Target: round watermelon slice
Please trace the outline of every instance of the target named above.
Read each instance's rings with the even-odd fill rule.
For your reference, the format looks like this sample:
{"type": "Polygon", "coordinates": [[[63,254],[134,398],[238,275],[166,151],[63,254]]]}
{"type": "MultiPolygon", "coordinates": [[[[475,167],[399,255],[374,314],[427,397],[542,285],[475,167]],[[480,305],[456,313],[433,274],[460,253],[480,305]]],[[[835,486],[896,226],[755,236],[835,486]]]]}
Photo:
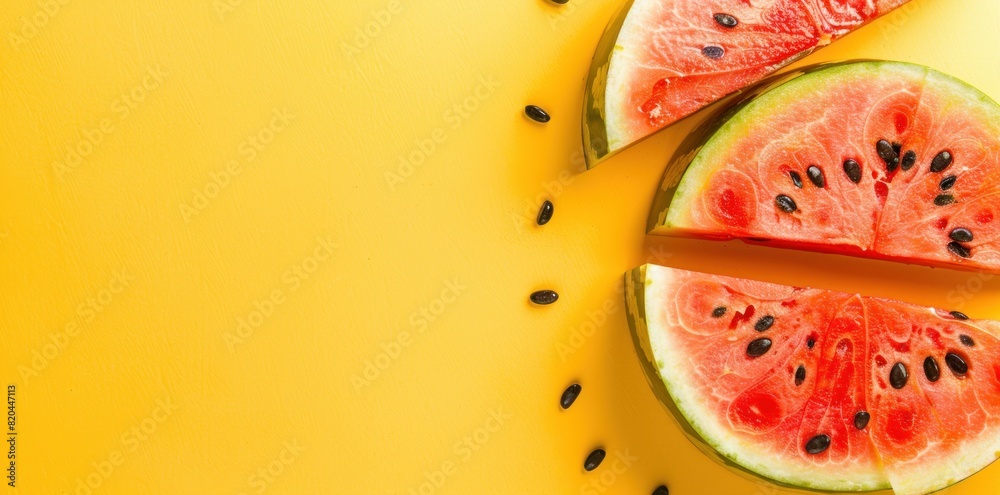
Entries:
{"type": "Polygon", "coordinates": [[[901,0],[629,0],[621,9],[609,25],[598,46],[588,79],[584,113],[584,146],[588,167],[713,102],[758,81],[770,73],[907,2],[901,0]]]}
{"type": "Polygon", "coordinates": [[[626,273],[626,303],[634,341],[652,387],[699,447],[729,465],[787,486],[833,491],[867,491],[891,488],[899,495],[927,494],[958,482],[994,462],[1000,451],[1000,323],[967,319],[965,315],[881,299],[815,289],[791,287],[648,265],[626,273]]]}
{"type": "Polygon", "coordinates": [[[785,77],[791,79],[729,109],[726,114],[709,122],[682,144],[666,173],[650,214],[649,231],[655,234],[741,240],[774,246],[816,250],[930,265],[1000,272],[1000,106],[982,93],[957,79],[921,66],[894,62],[867,61],[814,67],[785,77]]]}

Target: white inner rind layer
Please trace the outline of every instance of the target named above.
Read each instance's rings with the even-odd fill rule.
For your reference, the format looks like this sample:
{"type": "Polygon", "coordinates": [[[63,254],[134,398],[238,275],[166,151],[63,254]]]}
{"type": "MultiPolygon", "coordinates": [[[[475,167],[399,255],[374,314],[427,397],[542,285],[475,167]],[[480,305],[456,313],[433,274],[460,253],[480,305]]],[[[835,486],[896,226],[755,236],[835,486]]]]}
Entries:
{"type": "Polygon", "coordinates": [[[627,14],[610,58],[605,95],[605,124],[609,151],[613,151],[630,144],[627,132],[630,131],[626,116],[620,111],[627,107],[627,100],[632,91],[630,84],[631,72],[619,68],[632,66],[637,63],[640,55],[648,50],[640,36],[645,30],[635,28],[635,25],[650,17],[657,10],[663,7],[663,2],[648,0],[636,0],[627,14]],[[638,49],[642,53],[635,53],[638,49]]]}
{"type": "MultiPolygon", "coordinates": [[[[930,461],[919,457],[911,462],[883,468],[886,472],[862,472],[846,475],[821,468],[806,468],[799,462],[783,462],[781,458],[768,454],[760,446],[736,435],[724,416],[720,416],[705,400],[704,391],[687,384],[697,383],[679,350],[685,347],[675,340],[677,333],[673,328],[680,325],[677,315],[685,309],[676,307],[674,290],[680,285],[674,283],[675,275],[683,271],[652,265],[645,265],[643,307],[635,308],[639,312],[634,320],[641,328],[634,329],[647,335],[657,372],[675,405],[690,425],[712,449],[735,463],[755,473],[782,483],[811,489],[834,491],[872,491],[892,488],[897,495],[923,495],[945,488],[974,474],[1000,457],[1000,437],[997,432],[968,439],[958,451],[962,454],[948,458],[937,457],[930,461]]],[[[638,289],[630,284],[626,289],[631,292],[638,289]]],[[[628,298],[634,300],[634,294],[626,294],[628,298]]]]}

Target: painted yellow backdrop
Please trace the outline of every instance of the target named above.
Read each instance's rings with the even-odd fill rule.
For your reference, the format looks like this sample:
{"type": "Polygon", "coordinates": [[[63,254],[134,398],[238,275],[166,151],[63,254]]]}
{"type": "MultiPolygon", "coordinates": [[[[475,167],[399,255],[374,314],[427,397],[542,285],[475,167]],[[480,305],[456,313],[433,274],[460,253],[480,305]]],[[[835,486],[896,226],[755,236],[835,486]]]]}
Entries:
{"type": "MultiPolygon", "coordinates": [[[[644,494],[664,482],[677,494],[788,494],[737,476],[697,453],[649,391],[632,352],[619,291],[622,272],[646,261],[770,280],[896,297],[1000,319],[1000,282],[971,274],[723,243],[645,238],[647,208],[666,160],[691,121],[645,142],[590,172],[581,173],[579,115],[585,74],[595,45],[618,1],[574,0],[562,7],[539,0],[476,2],[451,0],[83,2],[76,0],[17,0],[0,8],[0,381],[16,386],[17,488],[0,487],[0,494],[354,494],[585,493],[644,494]],[[563,297],[552,307],[529,307],[527,293],[553,287],[563,297]],[[550,110],[554,120],[544,127],[524,119],[520,109],[530,102],[550,110]],[[561,390],[575,380],[584,386],[577,404],[565,413],[557,406],[561,390]],[[596,446],[606,447],[610,457],[595,473],[582,472],[582,460],[596,446]],[[555,219],[542,229],[531,221],[544,197],[556,202],[555,219]]],[[[1000,6],[993,0],[921,0],[804,61],[866,57],[915,61],[955,74],[1000,99],[1000,6]]],[[[946,492],[950,494],[997,494],[999,464],[946,492]]]]}

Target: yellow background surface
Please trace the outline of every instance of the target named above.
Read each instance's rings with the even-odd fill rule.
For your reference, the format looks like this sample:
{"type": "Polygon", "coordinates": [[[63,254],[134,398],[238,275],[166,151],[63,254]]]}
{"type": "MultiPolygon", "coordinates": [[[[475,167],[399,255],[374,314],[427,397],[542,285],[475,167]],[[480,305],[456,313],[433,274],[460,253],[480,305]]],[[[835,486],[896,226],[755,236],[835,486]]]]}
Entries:
{"type": "MultiPolygon", "coordinates": [[[[583,174],[579,124],[584,78],[597,42],[618,1],[576,0],[562,7],[539,0],[476,2],[451,0],[104,2],[18,0],[4,5],[0,17],[0,163],[0,381],[16,386],[17,488],[0,487],[0,494],[295,494],[646,493],[665,482],[674,494],[770,495],[789,492],[739,477],[700,454],[649,392],[631,347],[620,292],[621,273],[645,261],[779,282],[861,292],[961,310],[975,317],[1000,318],[1000,282],[973,274],[725,243],[646,238],[643,231],[652,193],[674,146],[695,121],[688,121],[583,174]],[[579,401],[567,412],[557,407],[561,390],[576,380],[584,386],[579,401]],[[546,287],[562,295],[553,307],[530,307],[526,295],[546,287]],[[554,119],[542,127],[521,114],[528,102],[547,108],[554,119]],[[544,197],[556,203],[553,222],[540,229],[532,221],[544,197]],[[582,460],[599,445],[610,454],[599,470],[585,474],[582,460]]],[[[909,60],[952,73],[1000,99],[1000,5],[994,0],[919,0],[802,62],[861,57],[909,60]]],[[[998,494],[1000,464],[945,492],[949,494],[998,494]]]]}

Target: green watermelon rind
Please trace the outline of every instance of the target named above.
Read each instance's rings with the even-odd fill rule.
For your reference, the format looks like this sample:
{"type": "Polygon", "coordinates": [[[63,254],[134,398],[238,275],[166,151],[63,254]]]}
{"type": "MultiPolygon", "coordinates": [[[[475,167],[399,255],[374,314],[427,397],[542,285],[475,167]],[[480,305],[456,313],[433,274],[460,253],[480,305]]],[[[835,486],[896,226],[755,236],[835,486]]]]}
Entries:
{"type": "Polygon", "coordinates": [[[693,419],[700,416],[701,411],[695,411],[685,398],[693,396],[696,392],[683,390],[683,384],[667,379],[668,373],[665,358],[656,349],[665,349],[666,345],[652,339],[665,339],[669,333],[664,329],[650,328],[647,318],[647,314],[655,314],[656,309],[650,301],[666,299],[648,296],[654,282],[653,278],[648,276],[650,270],[669,270],[655,265],[644,265],[625,273],[625,296],[626,312],[632,338],[642,368],[649,384],[655,395],[695,446],[709,457],[745,478],[752,480],[765,480],[781,487],[816,492],[870,492],[891,489],[887,479],[867,484],[845,479],[839,483],[833,482],[817,483],[817,473],[813,471],[796,473],[793,469],[788,475],[777,474],[772,467],[775,463],[773,458],[760,462],[740,456],[722,442],[715,442],[708,440],[715,437],[707,430],[718,427],[693,419]]]}
{"type": "Polygon", "coordinates": [[[589,70],[584,97],[582,131],[585,163],[588,169],[593,168],[598,162],[611,156],[619,150],[610,151],[606,123],[606,108],[605,104],[607,75],[620,31],[635,0],[628,0],[619,8],[606,28],[599,42],[589,70]]]}

